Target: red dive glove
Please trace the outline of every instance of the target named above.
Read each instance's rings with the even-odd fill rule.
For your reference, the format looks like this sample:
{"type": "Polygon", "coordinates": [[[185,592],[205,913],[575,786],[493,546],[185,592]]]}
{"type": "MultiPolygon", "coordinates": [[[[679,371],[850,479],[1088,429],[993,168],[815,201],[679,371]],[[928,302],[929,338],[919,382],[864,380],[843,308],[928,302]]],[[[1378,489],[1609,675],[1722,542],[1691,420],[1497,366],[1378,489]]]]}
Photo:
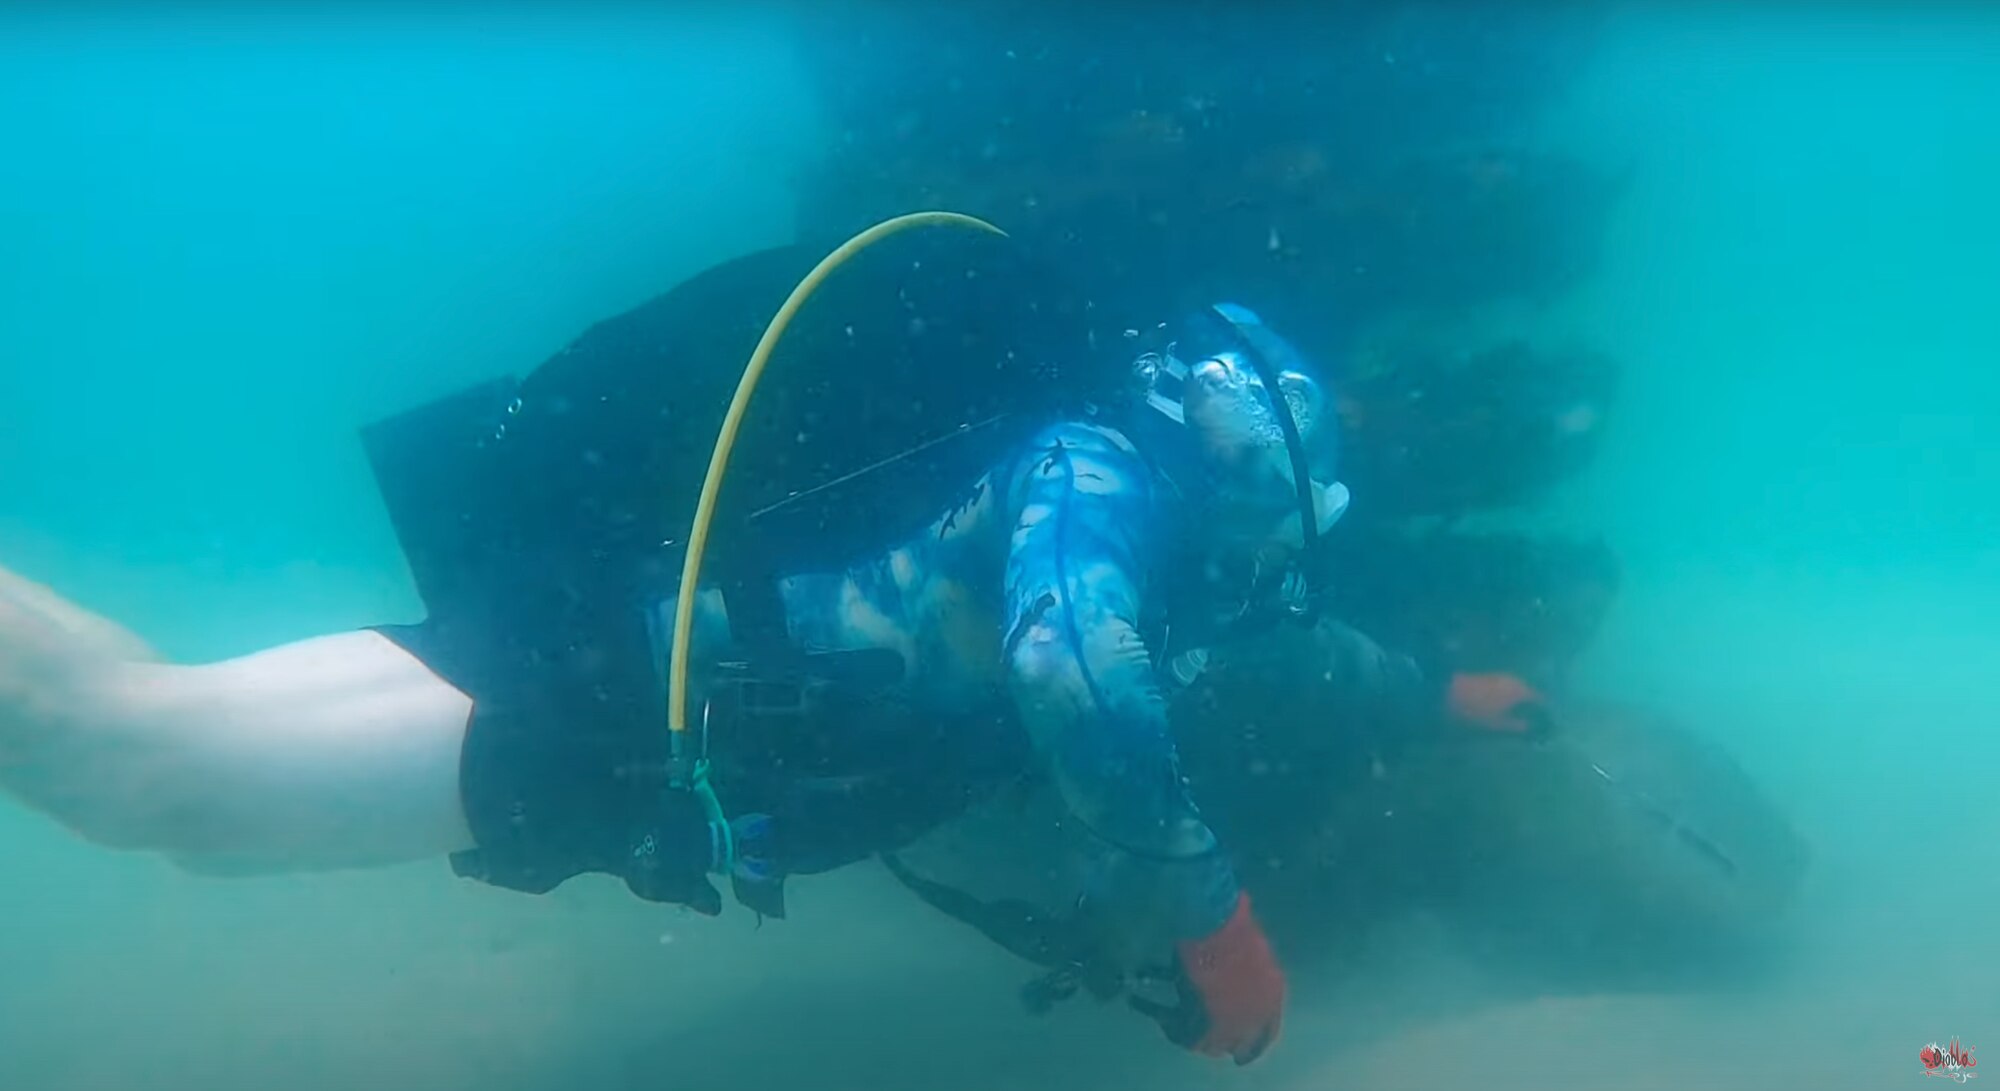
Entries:
{"type": "Polygon", "coordinates": [[[1263,931],[1253,914],[1248,893],[1240,894],[1232,915],[1222,927],[1204,938],[1182,942],[1177,946],[1182,970],[1206,1017],[1203,1031],[1190,1047],[1208,1056],[1231,1055],[1240,1066],[1254,1061],[1274,1043],[1279,1035],[1287,992],[1286,981],[1263,931]]]}
{"type": "Polygon", "coordinates": [[[1459,673],[1452,676],[1447,697],[1448,708],[1455,718],[1474,729],[1513,734],[1539,734],[1549,727],[1549,714],[1543,697],[1518,676],[1504,672],[1487,673],[1459,673]]]}

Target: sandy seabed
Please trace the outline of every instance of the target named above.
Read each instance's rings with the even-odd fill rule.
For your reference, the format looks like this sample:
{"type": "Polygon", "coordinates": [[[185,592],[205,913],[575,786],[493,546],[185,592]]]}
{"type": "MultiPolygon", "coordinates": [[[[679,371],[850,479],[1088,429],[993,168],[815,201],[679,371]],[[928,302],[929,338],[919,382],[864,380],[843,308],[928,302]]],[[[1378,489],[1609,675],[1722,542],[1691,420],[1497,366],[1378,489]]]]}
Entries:
{"type": "Polygon", "coordinates": [[[1973,902],[1929,883],[1910,898],[1844,903],[1823,893],[1809,960],[1765,993],[1727,996],[1551,999],[1481,1004],[1476,983],[1444,959],[1412,956],[1394,981],[1303,983],[1280,1050],[1246,1070],[1181,1056],[1135,1016],[1082,1001],[1033,1018],[1014,999],[1032,971],[912,903],[873,867],[802,883],[793,892],[793,920],[758,925],[741,911],[714,922],[634,903],[613,883],[579,882],[548,898],[520,898],[450,879],[431,866],[378,874],[229,882],[186,878],[146,861],[86,851],[39,824],[11,815],[0,832],[21,849],[0,929],[0,1085],[12,1091],[97,1091],[110,1087],[534,1091],[562,1088],[956,1088],[1334,1089],[1758,1088],[1879,1089],[1922,1080],[1917,1051],[1932,1038],[2000,1033],[2000,1005],[1974,951],[1936,949],[1973,902]]]}

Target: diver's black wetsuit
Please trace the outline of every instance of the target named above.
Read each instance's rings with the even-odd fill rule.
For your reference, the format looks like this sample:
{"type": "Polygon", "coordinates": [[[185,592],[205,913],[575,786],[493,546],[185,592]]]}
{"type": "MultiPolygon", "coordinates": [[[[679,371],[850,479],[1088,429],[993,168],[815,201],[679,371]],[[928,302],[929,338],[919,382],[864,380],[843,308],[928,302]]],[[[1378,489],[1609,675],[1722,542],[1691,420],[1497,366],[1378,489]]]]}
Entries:
{"type": "MultiPolygon", "coordinates": [[[[1039,752],[1073,814],[1126,859],[1123,896],[1177,938],[1219,929],[1238,898],[1231,865],[1185,792],[1162,691],[1176,653],[1226,633],[1255,589],[1199,565],[1201,531],[1167,474],[1120,429],[1078,414],[1053,414],[959,470],[954,499],[923,517],[889,519],[909,527],[866,552],[785,566],[777,597],[784,645],[836,680],[827,705],[806,719],[734,720],[719,733],[722,796],[730,811],[775,814],[772,853],[781,872],[815,871],[896,847],[990,787],[1031,771],[1039,752]]],[[[717,909],[714,893],[667,853],[707,857],[696,806],[682,793],[663,791],[668,747],[662,667],[679,559],[651,512],[686,503],[646,479],[673,431],[673,366],[661,360],[689,316],[665,300],[592,332],[603,351],[562,354],[521,383],[472,392],[420,411],[370,442],[407,547],[417,545],[430,616],[422,625],[382,629],[475,700],[462,771],[462,794],[479,849],[454,861],[461,872],[502,886],[541,893],[582,872],[619,874],[642,896],[717,909]],[[478,452],[479,473],[454,478],[452,450],[478,452]],[[443,520],[448,547],[423,546],[425,520],[443,520]]],[[[711,681],[718,663],[758,653],[706,588],[697,613],[696,670],[711,681]]],[[[1421,691],[1421,675],[1368,663],[1381,685],[1421,691]]]]}

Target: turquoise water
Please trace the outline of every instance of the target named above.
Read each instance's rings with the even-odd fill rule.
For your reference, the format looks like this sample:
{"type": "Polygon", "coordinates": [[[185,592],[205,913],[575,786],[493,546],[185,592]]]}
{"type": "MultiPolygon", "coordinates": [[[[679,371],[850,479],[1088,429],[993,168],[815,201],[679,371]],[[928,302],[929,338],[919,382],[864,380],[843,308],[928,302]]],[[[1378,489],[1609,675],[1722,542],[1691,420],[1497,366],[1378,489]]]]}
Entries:
{"type": "MultiPolygon", "coordinates": [[[[1921,1079],[1915,1053],[1935,1037],[2000,1042],[1991,918],[1999,820],[1982,771],[1999,766],[2000,328],[2000,22],[1957,9],[1895,19],[1850,6],[1789,14],[1634,9],[1613,20],[1593,68],[1549,123],[1549,136],[1633,170],[1597,279],[1530,325],[1547,337],[1587,336],[1625,362],[1624,391],[1600,462],[1553,501],[1547,518],[1608,534],[1629,570],[1620,604],[1589,665],[1600,687],[1670,707],[1722,738],[1795,815],[1819,854],[1804,920],[1812,954],[1777,997],[1548,1003],[1443,1022],[1400,1042],[1328,1060],[1315,1050],[1347,1017],[1337,1006],[1297,1012],[1282,1054],[1242,1074],[1182,1060],[1115,1011],[1029,1021],[1012,1004],[1020,968],[856,873],[801,888],[794,921],[757,931],[737,917],[698,924],[587,881],[540,900],[471,887],[430,864],[372,874],[217,883],[83,845],[36,816],[0,809],[11,879],[0,896],[0,1086],[56,1091],[121,1085],[443,1088],[1104,1085],[1386,1086],[1392,1072],[1430,1087],[1882,1087],[1921,1079]]],[[[222,10],[202,18],[0,16],[0,516],[0,560],[125,620],[174,657],[204,659],[419,612],[352,433],[359,422],[499,370],[526,370],[579,330],[719,258],[789,237],[793,170],[820,131],[775,14],[269,21],[222,10]]]]}

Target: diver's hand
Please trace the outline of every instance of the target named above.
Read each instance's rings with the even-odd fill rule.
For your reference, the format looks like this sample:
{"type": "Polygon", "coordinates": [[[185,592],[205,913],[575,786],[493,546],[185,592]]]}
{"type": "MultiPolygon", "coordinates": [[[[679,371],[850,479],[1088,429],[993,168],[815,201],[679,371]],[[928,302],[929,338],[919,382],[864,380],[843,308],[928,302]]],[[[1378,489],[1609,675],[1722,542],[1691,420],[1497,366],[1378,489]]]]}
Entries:
{"type": "Polygon", "coordinates": [[[0,649],[12,650],[31,637],[46,647],[60,647],[74,656],[96,656],[107,660],[156,661],[159,656],[137,635],[107,618],[87,610],[45,586],[0,566],[0,649]]]}
{"type": "Polygon", "coordinates": [[[49,758],[51,743],[59,744],[92,717],[85,712],[110,685],[108,678],[124,662],[150,662],[158,658],[140,638],[113,622],[80,607],[49,588],[0,566],[0,787],[23,775],[35,758],[49,758]]]}
{"type": "Polygon", "coordinates": [[[1176,1043],[1208,1056],[1232,1056],[1239,1066],[1254,1062],[1279,1038],[1288,985],[1266,936],[1255,918],[1248,893],[1240,895],[1228,922],[1210,935],[1178,944],[1179,966],[1192,1000],[1198,1000],[1198,1019],[1175,1026],[1162,1018],[1162,1025],[1176,1043]]]}
{"type": "Polygon", "coordinates": [[[1447,696],[1447,705],[1452,717],[1473,729],[1505,734],[1542,735],[1550,728],[1550,716],[1546,701],[1541,694],[1516,675],[1505,672],[1461,673],[1452,675],[1447,696]]]}
{"type": "Polygon", "coordinates": [[[50,600],[60,605],[61,601],[0,568],[0,779],[19,772],[72,729],[87,695],[103,687],[94,683],[115,661],[101,652],[95,643],[49,609],[50,600]]]}

